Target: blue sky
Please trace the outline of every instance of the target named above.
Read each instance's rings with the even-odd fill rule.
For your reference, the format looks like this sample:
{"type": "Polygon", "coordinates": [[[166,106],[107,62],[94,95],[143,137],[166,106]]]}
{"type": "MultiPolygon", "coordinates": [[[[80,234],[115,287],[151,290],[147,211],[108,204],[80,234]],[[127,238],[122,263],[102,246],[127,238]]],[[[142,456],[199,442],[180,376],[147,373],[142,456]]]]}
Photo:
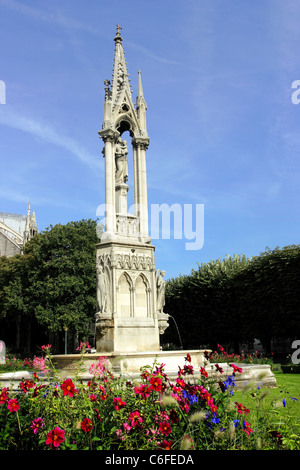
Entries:
{"type": "Polygon", "coordinates": [[[159,0],[144,1],[98,0],[0,0],[0,78],[6,85],[5,104],[0,104],[0,157],[1,167],[0,212],[26,213],[28,200],[35,211],[40,232],[51,225],[96,217],[96,208],[104,202],[104,160],[101,153],[103,146],[98,134],[103,122],[104,80],[112,76],[116,24],[121,24],[124,49],[135,102],[137,91],[138,69],[142,72],[144,94],[148,106],[147,121],[150,144],[147,154],[148,204],[204,205],[204,246],[199,250],[186,250],[186,239],[155,239],[157,268],[165,270],[167,278],[190,273],[199,264],[234,254],[257,255],[269,247],[299,244],[300,106],[292,102],[292,82],[300,79],[299,55],[300,31],[300,2],[293,0],[159,0]]]}

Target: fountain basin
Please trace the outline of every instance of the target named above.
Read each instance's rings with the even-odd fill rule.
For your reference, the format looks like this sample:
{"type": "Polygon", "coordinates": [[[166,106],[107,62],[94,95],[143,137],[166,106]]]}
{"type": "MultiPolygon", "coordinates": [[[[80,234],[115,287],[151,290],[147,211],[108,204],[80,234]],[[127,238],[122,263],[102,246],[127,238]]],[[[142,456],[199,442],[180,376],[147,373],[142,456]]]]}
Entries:
{"type": "Polygon", "coordinates": [[[91,365],[97,362],[100,357],[105,357],[107,361],[107,367],[113,374],[117,374],[135,376],[140,376],[141,368],[147,366],[153,366],[154,362],[159,366],[164,363],[164,370],[167,375],[177,375],[179,367],[183,367],[186,362],[185,358],[189,353],[191,357],[191,363],[196,371],[202,366],[204,366],[205,358],[204,354],[205,350],[183,351],[185,350],[167,351],[160,351],[138,352],[115,352],[95,353],[80,355],[76,354],[60,355],[53,356],[53,361],[55,365],[60,371],[62,377],[73,375],[78,371],[78,364],[81,357],[84,361],[84,368],[85,372],[80,374],[80,376],[88,377],[92,377],[88,371],[91,365]]]}

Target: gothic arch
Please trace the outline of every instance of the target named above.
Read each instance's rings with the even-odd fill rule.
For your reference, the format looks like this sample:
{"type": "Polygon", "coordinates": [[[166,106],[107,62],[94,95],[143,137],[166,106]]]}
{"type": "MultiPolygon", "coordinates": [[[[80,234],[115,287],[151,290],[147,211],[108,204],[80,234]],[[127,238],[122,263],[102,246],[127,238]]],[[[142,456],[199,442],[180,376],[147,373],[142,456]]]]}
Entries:
{"type": "Polygon", "coordinates": [[[149,284],[147,279],[142,273],[136,278],[135,285],[135,316],[138,317],[148,317],[149,313],[149,284]]]}
{"type": "Polygon", "coordinates": [[[132,139],[135,135],[135,132],[137,127],[132,118],[127,115],[129,114],[121,114],[117,119],[115,125],[115,127],[121,136],[124,132],[128,131],[132,139]]]}
{"type": "Polygon", "coordinates": [[[133,293],[133,283],[131,278],[128,273],[124,272],[120,276],[118,281],[117,298],[117,311],[121,317],[131,317],[133,313],[133,301],[132,297],[133,293]]]}

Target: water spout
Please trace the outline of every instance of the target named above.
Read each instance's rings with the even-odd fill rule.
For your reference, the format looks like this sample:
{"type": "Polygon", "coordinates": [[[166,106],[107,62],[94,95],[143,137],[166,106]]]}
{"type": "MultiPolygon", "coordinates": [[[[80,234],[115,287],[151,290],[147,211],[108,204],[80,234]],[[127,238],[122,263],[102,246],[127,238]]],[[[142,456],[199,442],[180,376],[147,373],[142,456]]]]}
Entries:
{"type": "Polygon", "coordinates": [[[180,349],[183,350],[183,346],[180,333],[178,327],[177,323],[175,319],[172,315],[168,314],[168,316],[170,319],[171,317],[174,322],[178,335],[180,343],[180,349]]]}

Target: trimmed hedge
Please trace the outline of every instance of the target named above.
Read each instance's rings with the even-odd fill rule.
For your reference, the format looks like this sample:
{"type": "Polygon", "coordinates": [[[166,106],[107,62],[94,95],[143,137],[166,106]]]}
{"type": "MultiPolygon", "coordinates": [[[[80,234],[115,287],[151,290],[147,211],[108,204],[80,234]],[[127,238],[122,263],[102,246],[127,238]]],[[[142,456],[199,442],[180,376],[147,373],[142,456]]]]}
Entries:
{"type": "Polygon", "coordinates": [[[299,374],[300,372],[300,364],[284,364],[286,365],[281,365],[282,372],[285,373],[294,373],[299,374]]]}

